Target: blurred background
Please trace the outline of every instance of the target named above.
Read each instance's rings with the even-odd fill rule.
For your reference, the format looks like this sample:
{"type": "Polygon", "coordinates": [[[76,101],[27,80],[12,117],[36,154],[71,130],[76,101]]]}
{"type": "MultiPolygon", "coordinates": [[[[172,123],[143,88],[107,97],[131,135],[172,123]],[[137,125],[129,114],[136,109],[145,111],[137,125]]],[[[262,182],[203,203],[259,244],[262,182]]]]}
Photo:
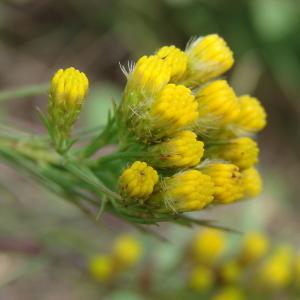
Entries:
{"type": "MultiPolygon", "coordinates": [[[[21,87],[47,83],[56,69],[73,66],[85,72],[90,79],[92,89],[80,120],[82,126],[94,126],[104,124],[113,98],[119,100],[125,81],[119,63],[124,65],[142,55],[151,53],[161,46],[173,44],[183,49],[191,37],[213,33],[217,33],[225,38],[235,55],[235,65],[227,77],[238,94],[250,94],[260,98],[268,114],[268,127],[257,137],[261,150],[260,168],[264,176],[265,186],[264,193],[256,200],[200,213],[200,217],[214,219],[220,224],[243,231],[250,229],[263,230],[275,239],[287,241],[297,246],[299,242],[300,148],[300,33],[300,0],[89,0],[51,0],[1,0],[0,6],[0,123],[34,132],[44,132],[35,107],[46,108],[47,94],[34,96],[29,87],[28,97],[17,98],[1,97],[6,90],[21,87]]],[[[193,230],[172,225],[159,228],[161,235],[169,240],[168,246],[151,236],[142,235],[135,229],[107,216],[97,224],[92,223],[74,208],[43,189],[17,171],[1,164],[0,172],[0,299],[10,300],[57,299],[139,299],[126,284],[110,289],[119,294],[108,298],[102,293],[99,285],[90,281],[87,275],[80,271],[84,264],[83,257],[109,248],[109,242],[122,231],[132,231],[148,245],[148,252],[159,249],[161,263],[165,263],[176,255],[178,247],[192,236],[193,230]]]]}

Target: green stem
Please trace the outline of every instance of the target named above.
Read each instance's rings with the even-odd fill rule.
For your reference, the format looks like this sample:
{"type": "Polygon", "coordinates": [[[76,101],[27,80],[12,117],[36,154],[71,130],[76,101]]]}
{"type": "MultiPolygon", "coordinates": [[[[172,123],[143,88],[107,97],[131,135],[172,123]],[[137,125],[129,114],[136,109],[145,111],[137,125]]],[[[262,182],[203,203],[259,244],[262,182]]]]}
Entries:
{"type": "Polygon", "coordinates": [[[20,98],[24,98],[26,97],[39,95],[46,94],[49,87],[49,83],[44,83],[42,84],[38,84],[34,85],[26,86],[0,91],[0,102],[2,102],[13,99],[20,98]]]}

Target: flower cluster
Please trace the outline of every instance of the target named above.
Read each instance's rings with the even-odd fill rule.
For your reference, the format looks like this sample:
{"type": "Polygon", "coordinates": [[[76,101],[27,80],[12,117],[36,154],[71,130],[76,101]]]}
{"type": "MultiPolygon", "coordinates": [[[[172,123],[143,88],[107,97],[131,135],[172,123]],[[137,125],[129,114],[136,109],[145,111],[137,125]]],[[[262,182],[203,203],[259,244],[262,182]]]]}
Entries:
{"type": "Polygon", "coordinates": [[[255,294],[260,295],[265,293],[274,295],[276,294],[280,295],[285,290],[292,287],[297,288],[300,283],[300,264],[299,256],[295,255],[295,251],[289,244],[280,244],[272,246],[270,241],[264,234],[257,232],[249,232],[240,240],[239,245],[235,244],[234,247],[229,247],[229,240],[224,232],[220,232],[213,229],[206,229],[197,234],[188,248],[189,258],[192,268],[187,277],[188,286],[197,293],[205,295],[212,293],[217,287],[220,291],[211,299],[246,299],[246,294],[255,294]]]}
{"type": "Polygon", "coordinates": [[[121,131],[122,147],[127,149],[137,144],[142,154],[139,159],[125,169],[119,178],[119,189],[125,204],[140,204],[152,211],[164,213],[176,213],[199,210],[212,203],[226,204],[249,197],[256,197],[261,191],[262,183],[259,172],[253,167],[258,161],[259,149],[252,135],[263,129],[266,124],[266,113],[258,99],[246,95],[238,97],[227,81],[219,77],[231,68],[234,61],[232,52],[222,38],[214,33],[194,40],[188,44],[185,52],[174,46],[164,46],[151,55],[142,57],[127,71],[123,69],[127,77],[127,83],[118,113],[121,128],[127,128],[121,131]]]}
{"type": "Polygon", "coordinates": [[[88,264],[88,269],[93,278],[99,281],[106,281],[110,280],[114,278],[122,272],[128,270],[133,266],[137,264],[141,257],[142,251],[143,249],[141,243],[135,237],[128,234],[124,234],[116,238],[113,244],[111,254],[98,254],[90,257],[88,264]]]}

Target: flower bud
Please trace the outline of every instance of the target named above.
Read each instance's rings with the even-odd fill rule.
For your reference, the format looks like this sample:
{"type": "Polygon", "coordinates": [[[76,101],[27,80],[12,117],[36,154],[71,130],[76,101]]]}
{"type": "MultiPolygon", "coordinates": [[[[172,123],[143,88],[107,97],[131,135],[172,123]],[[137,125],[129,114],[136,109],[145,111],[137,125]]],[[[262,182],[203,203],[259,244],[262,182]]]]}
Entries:
{"type": "Polygon", "coordinates": [[[176,47],[172,45],[173,46],[165,46],[159,49],[156,54],[159,57],[164,60],[171,70],[171,82],[176,82],[181,78],[182,78],[186,70],[187,66],[187,55],[182,51],[176,47]]]}
{"type": "Polygon", "coordinates": [[[147,199],[153,191],[155,185],[158,181],[158,175],[156,171],[152,167],[148,166],[145,162],[135,161],[131,166],[124,170],[122,174],[119,179],[119,188],[121,194],[125,200],[134,199],[147,199]]]}
{"type": "Polygon", "coordinates": [[[178,213],[199,210],[203,208],[213,200],[213,184],[209,176],[203,174],[199,171],[195,170],[189,170],[187,171],[178,173],[169,178],[165,178],[161,185],[162,185],[161,190],[151,196],[148,200],[149,205],[159,212],[166,212],[168,213],[173,212],[178,213]]]}
{"type": "Polygon", "coordinates": [[[191,167],[197,165],[200,161],[203,155],[204,151],[204,143],[197,140],[196,134],[191,131],[181,131],[175,134],[162,143],[149,147],[148,151],[151,155],[151,163],[157,167],[162,168],[176,168],[191,167]]]}
{"type": "Polygon", "coordinates": [[[218,230],[209,228],[201,231],[195,238],[192,243],[192,254],[194,259],[198,262],[204,264],[211,265],[215,263],[219,259],[223,253],[225,249],[226,241],[224,233],[218,230]]]}
{"type": "Polygon", "coordinates": [[[233,284],[238,282],[242,274],[242,271],[241,266],[240,266],[238,261],[231,259],[232,260],[225,261],[220,268],[220,275],[222,282],[229,284],[233,284]]]}
{"type": "Polygon", "coordinates": [[[263,129],[266,125],[266,119],[267,115],[262,105],[259,100],[253,97],[247,95],[239,97],[240,108],[240,112],[234,124],[240,129],[247,132],[252,133],[256,133],[263,129]]]}
{"type": "Polygon", "coordinates": [[[245,197],[255,197],[259,195],[261,193],[262,189],[262,180],[260,174],[257,169],[256,169],[252,167],[241,172],[242,176],[242,183],[244,191],[245,197]]]}
{"type": "Polygon", "coordinates": [[[196,266],[192,271],[189,278],[189,286],[194,290],[200,292],[206,292],[212,288],[215,280],[215,276],[213,270],[205,266],[196,266]]]}
{"type": "Polygon", "coordinates": [[[222,38],[216,34],[211,34],[197,39],[189,44],[185,52],[188,57],[188,62],[187,73],[185,81],[188,84],[192,86],[196,86],[200,83],[203,83],[221,75],[231,68],[234,62],[233,53],[222,38]]]}
{"type": "Polygon", "coordinates": [[[100,254],[93,257],[89,259],[88,267],[90,274],[97,280],[102,282],[105,281],[109,280],[113,275],[114,271],[114,262],[111,256],[105,255],[100,254]]]}
{"type": "Polygon", "coordinates": [[[225,204],[235,202],[243,197],[243,191],[241,183],[241,173],[239,172],[239,168],[235,165],[231,164],[219,163],[212,163],[206,165],[201,168],[201,171],[205,174],[210,176],[214,184],[214,201],[225,204]]]}

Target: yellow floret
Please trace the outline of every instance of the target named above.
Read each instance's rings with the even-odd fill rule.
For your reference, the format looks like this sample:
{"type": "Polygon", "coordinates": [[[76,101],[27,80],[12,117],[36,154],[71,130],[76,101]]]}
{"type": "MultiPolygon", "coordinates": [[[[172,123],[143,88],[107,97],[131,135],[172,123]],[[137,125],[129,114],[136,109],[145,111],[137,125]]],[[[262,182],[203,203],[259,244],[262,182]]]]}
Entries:
{"type": "Polygon", "coordinates": [[[179,80],[184,74],[186,70],[187,66],[187,55],[182,51],[178,48],[173,45],[171,46],[165,46],[159,49],[157,53],[156,52],[157,56],[164,60],[171,69],[171,81],[175,82],[179,80]]]}
{"type": "Polygon", "coordinates": [[[200,292],[205,292],[211,289],[213,286],[215,280],[213,270],[205,266],[196,266],[198,267],[194,268],[189,278],[189,286],[193,289],[200,292]]]}
{"type": "Polygon", "coordinates": [[[116,262],[119,267],[129,267],[137,263],[141,256],[142,250],[142,246],[138,240],[132,236],[127,234],[124,235],[120,236],[119,236],[114,243],[113,247],[113,251],[112,254],[116,262]]]}
{"type": "Polygon", "coordinates": [[[72,67],[65,69],[66,70],[61,69],[56,72],[51,81],[50,92],[51,101],[53,102],[52,105],[57,106],[64,106],[65,108],[72,107],[78,108],[84,101],[87,94],[89,84],[86,75],[72,67]]]}
{"type": "Polygon", "coordinates": [[[212,163],[207,165],[206,165],[201,169],[203,173],[210,176],[215,186],[214,191],[214,201],[217,202],[226,204],[231,203],[242,198],[243,196],[243,190],[241,184],[241,174],[238,167],[236,165],[223,163],[212,163]]]}
{"type": "Polygon", "coordinates": [[[254,263],[263,258],[269,249],[269,243],[268,239],[264,234],[256,232],[250,232],[245,235],[245,237],[242,242],[241,250],[240,255],[240,259],[243,264],[249,264],[254,263]]]}
{"type": "Polygon", "coordinates": [[[205,127],[218,127],[223,126],[234,121],[238,117],[240,110],[239,102],[232,88],[228,85],[227,81],[223,80],[219,80],[209,83],[204,86],[197,92],[196,96],[196,100],[198,103],[198,109],[199,113],[198,126],[200,131],[205,129],[205,127]]]}
{"type": "Polygon", "coordinates": [[[165,63],[165,61],[155,54],[151,56],[144,56],[139,59],[136,64],[132,72],[128,76],[128,89],[132,92],[136,92],[147,95],[147,96],[155,94],[159,91],[169,82],[171,74],[171,69],[169,65],[165,63]]]}
{"type": "Polygon", "coordinates": [[[114,263],[113,258],[107,255],[97,255],[89,259],[88,268],[90,273],[96,280],[103,281],[109,280],[113,275],[114,271],[114,263]]]}
{"type": "Polygon", "coordinates": [[[213,229],[205,229],[198,234],[193,241],[192,246],[192,250],[193,256],[197,262],[203,263],[209,265],[215,263],[220,257],[223,253],[225,248],[226,242],[224,233],[220,231],[213,229]]]}
{"type": "Polygon", "coordinates": [[[220,270],[220,274],[222,281],[228,284],[229,283],[230,284],[237,283],[241,277],[242,273],[242,271],[241,267],[238,262],[239,261],[233,260],[229,260],[225,262],[224,262],[221,267],[220,270]]]}
{"type": "Polygon", "coordinates": [[[240,288],[238,287],[232,286],[228,286],[230,287],[225,287],[219,291],[218,290],[217,294],[212,297],[212,300],[245,300],[246,298],[244,294],[240,288]]]}
{"type": "Polygon", "coordinates": [[[212,79],[221,75],[231,68],[234,62],[233,53],[222,38],[216,34],[213,34],[202,37],[200,37],[191,43],[189,45],[186,50],[186,53],[188,57],[188,68],[187,72],[188,74],[186,79],[187,83],[189,83],[194,86],[200,83],[206,82],[211,79],[212,79]]]}
{"type": "Polygon", "coordinates": [[[272,255],[266,260],[259,271],[259,275],[258,278],[261,284],[268,287],[273,288],[280,289],[286,287],[290,283],[292,274],[292,266],[293,252],[289,246],[281,246],[276,249],[272,255]]]}
{"type": "Polygon", "coordinates": [[[256,133],[263,129],[266,125],[266,118],[267,116],[265,111],[262,105],[259,100],[253,97],[246,95],[239,97],[240,107],[240,112],[238,117],[235,122],[235,123],[238,127],[239,128],[247,132],[254,133],[256,133]]]}
{"type": "Polygon", "coordinates": [[[153,164],[158,167],[191,167],[197,165],[200,161],[203,155],[204,151],[204,143],[197,140],[196,134],[191,131],[186,131],[177,132],[173,137],[168,139],[160,144],[153,146],[149,148],[149,152],[153,155],[153,164]]]}
{"type": "Polygon", "coordinates": [[[242,183],[244,191],[245,196],[248,197],[255,197],[259,195],[261,193],[262,189],[262,180],[260,174],[256,168],[252,167],[243,171],[242,172],[242,183]]]}
{"type": "Polygon", "coordinates": [[[256,142],[252,139],[248,137],[242,137],[231,140],[227,143],[221,146],[220,145],[219,154],[221,156],[219,157],[231,162],[236,165],[242,170],[247,169],[251,167],[258,162],[259,149],[256,142]]]}
{"type": "Polygon", "coordinates": [[[162,184],[162,189],[157,193],[152,195],[149,199],[148,203],[158,211],[163,212],[173,212],[178,213],[199,210],[203,208],[213,200],[213,184],[209,176],[203,174],[199,171],[195,170],[190,170],[178,173],[169,178],[165,178],[162,184]]]}
{"type": "Polygon", "coordinates": [[[150,116],[152,123],[153,128],[157,131],[162,131],[162,135],[170,134],[180,129],[192,125],[198,117],[198,104],[192,94],[191,90],[182,85],[168,84],[158,95],[155,99],[151,108],[150,109],[150,116]]]}
{"type": "Polygon", "coordinates": [[[131,166],[124,170],[122,174],[119,179],[119,183],[120,191],[122,195],[125,199],[128,198],[144,199],[148,198],[153,191],[154,186],[158,181],[158,175],[156,171],[152,167],[148,166],[145,162],[135,161],[131,166]]]}

